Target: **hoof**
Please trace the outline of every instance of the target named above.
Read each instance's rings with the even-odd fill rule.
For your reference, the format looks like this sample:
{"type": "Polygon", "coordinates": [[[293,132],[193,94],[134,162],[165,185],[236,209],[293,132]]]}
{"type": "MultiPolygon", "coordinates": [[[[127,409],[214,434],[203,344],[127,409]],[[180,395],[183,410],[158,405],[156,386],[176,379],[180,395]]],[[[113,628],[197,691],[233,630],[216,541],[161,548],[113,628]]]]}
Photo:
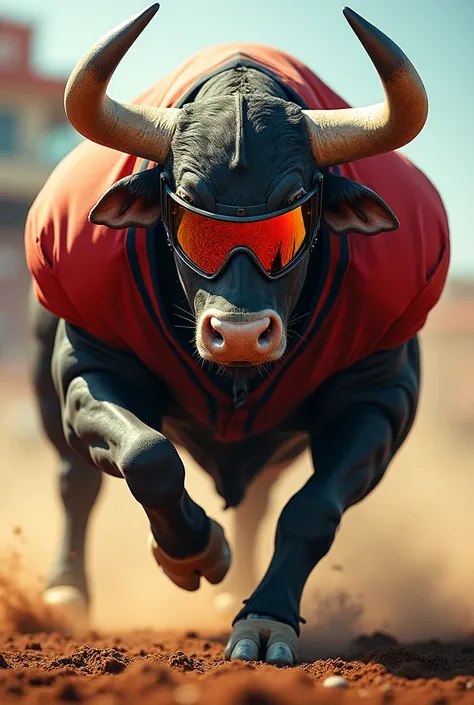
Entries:
{"type": "Polygon", "coordinates": [[[72,586],[55,586],[47,589],[43,595],[43,602],[50,609],[53,619],[58,630],[70,635],[79,636],[89,632],[89,618],[87,601],[82,592],[72,586]]]}
{"type": "Polygon", "coordinates": [[[226,660],[261,661],[276,666],[291,666],[295,664],[297,659],[297,634],[293,628],[278,621],[256,615],[248,615],[247,619],[242,619],[235,623],[231,636],[226,646],[225,655],[226,660]]]}
{"type": "Polygon", "coordinates": [[[200,553],[181,559],[171,558],[160,548],[151,533],[149,537],[149,545],[156,561],[168,577],[178,586],[188,591],[194,591],[199,589],[201,576],[205,578],[210,584],[218,584],[223,580],[229,569],[231,561],[231,552],[222,527],[216,522],[211,519],[211,532],[208,546],[200,553]]]}

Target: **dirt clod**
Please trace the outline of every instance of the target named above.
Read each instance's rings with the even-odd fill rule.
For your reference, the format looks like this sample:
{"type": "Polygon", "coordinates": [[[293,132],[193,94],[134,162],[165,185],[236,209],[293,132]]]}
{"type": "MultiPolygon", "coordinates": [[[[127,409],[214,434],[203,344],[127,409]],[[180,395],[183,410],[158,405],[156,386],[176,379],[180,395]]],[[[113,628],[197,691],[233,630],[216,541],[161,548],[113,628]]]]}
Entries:
{"type": "Polygon", "coordinates": [[[60,701],[71,702],[81,702],[83,698],[78,687],[72,682],[68,682],[64,684],[62,684],[56,693],[57,697],[60,701]]]}
{"type": "Polygon", "coordinates": [[[419,663],[413,662],[407,662],[402,664],[394,671],[394,675],[404,678],[411,679],[423,678],[423,672],[421,668],[419,663]]]}
{"type": "Polygon", "coordinates": [[[177,651],[170,656],[168,662],[171,668],[180,668],[185,671],[193,671],[197,667],[195,659],[190,656],[186,655],[183,651],[177,651]]]}
{"type": "Polygon", "coordinates": [[[26,648],[29,649],[39,651],[43,650],[42,649],[41,644],[38,642],[32,642],[31,644],[27,644],[26,648]]]}

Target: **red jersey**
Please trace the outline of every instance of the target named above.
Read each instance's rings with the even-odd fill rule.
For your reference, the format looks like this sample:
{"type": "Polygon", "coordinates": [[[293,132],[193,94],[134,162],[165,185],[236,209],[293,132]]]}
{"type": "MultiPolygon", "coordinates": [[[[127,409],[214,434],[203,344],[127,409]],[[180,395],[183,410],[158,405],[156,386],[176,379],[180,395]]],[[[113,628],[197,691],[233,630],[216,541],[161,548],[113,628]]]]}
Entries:
{"type": "MultiPolygon", "coordinates": [[[[85,141],[59,164],[34,202],[28,217],[25,236],[27,261],[39,302],[51,312],[108,343],[133,353],[160,377],[188,412],[212,429],[217,440],[236,441],[248,434],[268,430],[285,421],[327,378],[376,352],[400,345],[419,332],[443,291],[449,264],[449,232],[446,214],[439,194],[424,174],[396,151],[341,166],[340,173],[367,186],[384,198],[400,220],[399,230],[370,237],[356,234],[340,237],[330,234],[322,242],[321,270],[315,286],[314,307],[300,338],[272,374],[251,391],[244,408],[234,411],[231,398],[179,342],[157,295],[156,279],[159,275],[159,260],[150,268],[150,253],[155,233],[141,229],[114,230],[87,222],[89,210],[114,182],[143,168],[144,161],[85,141]]],[[[310,109],[335,109],[349,106],[301,62],[276,49],[250,44],[227,44],[201,51],[134,101],[145,106],[181,106],[187,95],[209,76],[236,65],[249,65],[265,70],[291,90],[303,106],[310,109]]]]}

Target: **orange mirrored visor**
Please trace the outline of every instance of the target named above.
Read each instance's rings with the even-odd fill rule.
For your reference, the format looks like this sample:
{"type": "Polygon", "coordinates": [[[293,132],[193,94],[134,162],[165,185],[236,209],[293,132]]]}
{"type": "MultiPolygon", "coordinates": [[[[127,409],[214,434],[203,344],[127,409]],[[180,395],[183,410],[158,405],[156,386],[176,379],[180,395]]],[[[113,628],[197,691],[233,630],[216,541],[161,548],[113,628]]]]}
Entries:
{"type": "Polygon", "coordinates": [[[234,251],[243,250],[251,254],[268,276],[278,276],[296,262],[309,246],[313,233],[312,201],[308,198],[300,205],[279,215],[240,222],[237,218],[225,219],[208,216],[194,209],[190,209],[180,203],[168,194],[168,223],[172,244],[180,255],[205,276],[212,277],[218,274],[234,251]]]}

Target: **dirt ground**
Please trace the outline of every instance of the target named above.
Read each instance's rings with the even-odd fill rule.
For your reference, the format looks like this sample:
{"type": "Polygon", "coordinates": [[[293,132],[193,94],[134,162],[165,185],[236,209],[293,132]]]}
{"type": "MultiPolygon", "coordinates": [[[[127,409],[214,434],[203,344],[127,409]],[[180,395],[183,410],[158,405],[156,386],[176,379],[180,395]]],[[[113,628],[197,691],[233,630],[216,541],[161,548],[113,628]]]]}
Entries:
{"type": "MultiPolygon", "coordinates": [[[[363,503],[346,514],[332,550],[309,579],[301,610],[308,623],[301,636],[301,665],[285,670],[257,664],[224,663],[223,649],[238,603],[219,610],[215,599],[227,588],[206,586],[192,595],[176,589],[156,568],[146,549],[146,519],[121,482],[108,478],[92,520],[88,558],[93,597],[93,632],[79,642],[56,633],[44,633],[49,621],[35,598],[58,546],[61,517],[56,488],[54,454],[41,437],[23,369],[0,370],[0,704],[42,704],[60,702],[83,702],[99,705],[156,703],[184,705],[273,705],[351,702],[417,704],[474,703],[474,515],[472,511],[474,439],[472,418],[461,424],[449,416],[449,391],[455,387],[446,375],[445,351],[439,344],[425,346],[425,391],[417,426],[380,487],[363,503]],[[342,675],[348,686],[332,691],[322,685],[328,675],[342,675]],[[12,549],[18,570],[12,578],[12,549]]],[[[271,554],[275,523],[281,507],[311,472],[309,458],[304,458],[275,486],[266,522],[256,540],[260,574],[264,571],[271,554]]],[[[189,493],[225,526],[232,539],[232,514],[224,511],[208,479],[185,457],[189,493]]]]}
{"type": "Polygon", "coordinates": [[[306,705],[321,703],[394,703],[420,705],[474,702],[474,641],[450,645],[434,642],[407,648],[398,646],[390,637],[381,634],[353,643],[349,652],[336,658],[304,663],[297,667],[280,669],[260,664],[226,663],[221,659],[224,639],[194,633],[178,636],[156,632],[104,637],[94,633],[82,644],[56,634],[14,635],[0,640],[0,700],[3,704],[42,705],[65,702],[83,702],[92,705],[124,705],[158,703],[166,705],[306,705]],[[344,689],[330,690],[323,685],[325,678],[335,674],[342,675],[348,684],[344,689]]]}

